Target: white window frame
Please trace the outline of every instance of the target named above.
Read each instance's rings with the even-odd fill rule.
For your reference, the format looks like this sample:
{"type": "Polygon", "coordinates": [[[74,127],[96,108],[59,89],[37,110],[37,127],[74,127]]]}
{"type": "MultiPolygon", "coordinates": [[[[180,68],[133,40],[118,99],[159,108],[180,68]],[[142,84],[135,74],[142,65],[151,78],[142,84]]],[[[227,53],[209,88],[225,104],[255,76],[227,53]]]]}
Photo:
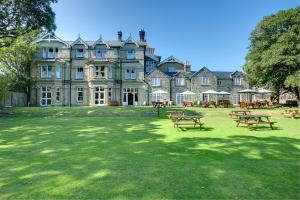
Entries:
{"type": "Polygon", "coordinates": [[[159,94],[152,94],[152,101],[159,102],[160,100],[161,95],[159,94]]]}
{"type": "Polygon", "coordinates": [[[169,66],[167,70],[169,71],[167,72],[176,72],[176,68],[173,66],[169,66]],[[172,70],[171,71],[171,69],[172,69],[172,70]]]}
{"type": "Polygon", "coordinates": [[[105,88],[102,86],[95,86],[94,89],[94,105],[98,106],[102,106],[105,105],[105,88]],[[103,98],[101,98],[101,96],[103,93],[103,98]],[[98,98],[95,97],[98,96],[98,98]]]}
{"type": "Polygon", "coordinates": [[[51,87],[47,86],[43,86],[42,85],[41,90],[40,105],[43,106],[47,106],[52,105],[52,98],[51,87]],[[43,94],[45,94],[45,97],[43,97],[43,94]],[[45,103],[43,105],[43,99],[45,103]],[[50,94],[50,97],[47,95],[50,94]],[[48,100],[50,101],[48,104],[48,100]],[[46,90],[43,90],[44,89],[46,90]]]}
{"type": "Polygon", "coordinates": [[[53,47],[49,47],[47,53],[47,58],[54,58],[54,48],[53,47]],[[52,49],[52,52],[50,52],[50,49],[52,49]]]}
{"type": "Polygon", "coordinates": [[[178,78],[174,79],[176,80],[176,86],[184,86],[185,84],[185,78],[178,78]]]}
{"type": "Polygon", "coordinates": [[[243,78],[238,77],[234,77],[233,80],[233,85],[241,85],[242,79],[243,78]]]}
{"type": "Polygon", "coordinates": [[[106,57],[107,50],[103,48],[99,48],[97,49],[96,50],[96,58],[105,59],[106,57]]]}
{"type": "Polygon", "coordinates": [[[105,66],[94,66],[93,69],[93,78],[105,78],[105,66]],[[95,74],[98,73],[98,75],[95,74]]]}
{"type": "Polygon", "coordinates": [[[131,80],[135,80],[136,78],[136,69],[135,68],[131,68],[131,80]]]}
{"type": "Polygon", "coordinates": [[[131,76],[130,74],[131,70],[130,68],[126,68],[125,71],[125,77],[123,77],[127,80],[129,80],[131,76]]]}
{"type": "Polygon", "coordinates": [[[111,79],[112,79],[112,73],[113,75],[112,71],[112,67],[109,67],[108,70],[108,78],[111,79]]]}
{"type": "Polygon", "coordinates": [[[129,59],[134,59],[135,57],[135,50],[131,49],[129,50],[127,50],[126,53],[126,58],[129,59]]]}
{"type": "Polygon", "coordinates": [[[84,49],[83,48],[80,48],[76,49],[76,58],[84,58],[84,49]],[[79,50],[82,50],[82,52],[79,52],[79,50]]]}
{"type": "Polygon", "coordinates": [[[77,67],[76,70],[76,79],[80,79],[80,80],[84,79],[84,68],[82,67],[77,67]],[[77,71],[80,69],[82,69],[82,72],[77,71]]]}
{"type": "Polygon", "coordinates": [[[83,102],[84,96],[84,88],[82,87],[78,87],[77,90],[77,102],[83,102]]]}
{"type": "Polygon", "coordinates": [[[55,68],[55,72],[56,78],[60,79],[61,77],[61,66],[56,66],[55,68]]]}
{"type": "Polygon", "coordinates": [[[57,87],[56,90],[56,101],[57,103],[61,102],[61,91],[59,87],[57,87]]]}
{"type": "Polygon", "coordinates": [[[201,85],[209,85],[209,77],[201,77],[201,85]]]}
{"type": "Polygon", "coordinates": [[[147,62],[146,60],[146,69],[145,70],[148,74],[148,72],[152,71],[153,67],[154,69],[154,63],[156,63],[152,60],[148,60],[147,62]]]}
{"type": "Polygon", "coordinates": [[[52,66],[42,65],[40,69],[41,71],[41,75],[40,73],[41,77],[42,78],[52,78],[52,66]],[[43,72],[44,70],[42,69],[45,69],[45,75],[43,72]]]}
{"type": "Polygon", "coordinates": [[[151,86],[161,86],[161,78],[156,77],[152,77],[154,78],[151,78],[151,86]]]}

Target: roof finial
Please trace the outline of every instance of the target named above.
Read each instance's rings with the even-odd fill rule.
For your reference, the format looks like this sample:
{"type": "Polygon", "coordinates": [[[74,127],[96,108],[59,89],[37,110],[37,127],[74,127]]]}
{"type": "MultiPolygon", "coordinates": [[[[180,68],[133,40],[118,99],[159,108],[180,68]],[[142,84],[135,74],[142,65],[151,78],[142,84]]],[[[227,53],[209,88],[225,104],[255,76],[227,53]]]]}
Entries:
{"type": "Polygon", "coordinates": [[[80,38],[80,33],[78,33],[78,38],[80,38]]]}

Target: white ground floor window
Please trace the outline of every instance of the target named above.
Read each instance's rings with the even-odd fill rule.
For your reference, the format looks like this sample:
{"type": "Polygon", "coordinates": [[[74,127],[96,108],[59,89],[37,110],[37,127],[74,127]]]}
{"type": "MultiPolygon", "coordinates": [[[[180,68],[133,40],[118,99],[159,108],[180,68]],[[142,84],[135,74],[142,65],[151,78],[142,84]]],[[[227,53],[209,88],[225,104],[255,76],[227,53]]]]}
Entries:
{"type": "Polygon", "coordinates": [[[177,93],[176,94],[176,105],[179,106],[183,103],[181,102],[184,101],[184,97],[185,98],[183,94],[177,93]]]}
{"type": "Polygon", "coordinates": [[[137,105],[138,101],[138,88],[123,88],[123,105],[137,105]]]}
{"type": "Polygon", "coordinates": [[[99,87],[95,87],[94,90],[94,104],[97,105],[104,105],[105,103],[105,91],[104,87],[98,86],[99,87]]]}
{"type": "Polygon", "coordinates": [[[41,106],[48,106],[52,104],[51,95],[51,88],[46,86],[42,86],[44,87],[41,87],[41,106]]]}
{"type": "Polygon", "coordinates": [[[159,102],[160,100],[160,94],[152,94],[152,101],[159,102]]]}

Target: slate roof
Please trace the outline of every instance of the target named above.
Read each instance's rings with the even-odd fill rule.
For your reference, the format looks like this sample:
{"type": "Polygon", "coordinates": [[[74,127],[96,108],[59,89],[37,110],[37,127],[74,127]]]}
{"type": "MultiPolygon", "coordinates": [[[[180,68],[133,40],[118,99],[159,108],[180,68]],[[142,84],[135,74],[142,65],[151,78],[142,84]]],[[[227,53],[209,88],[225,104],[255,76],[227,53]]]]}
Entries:
{"type": "Polygon", "coordinates": [[[163,72],[170,77],[176,77],[183,74],[185,78],[191,78],[192,76],[196,71],[185,72],[181,71],[183,72],[163,72]]]}
{"type": "Polygon", "coordinates": [[[212,71],[212,73],[220,79],[231,79],[231,75],[233,72],[218,71],[212,71]]]}
{"type": "MultiPolygon", "coordinates": [[[[116,40],[102,40],[105,42],[111,47],[121,47],[124,43],[126,41],[121,41],[123,42],[116,40]]],[[[96,41],[97,40],[82,40],[89,46],[93,46],[96,41]]],[[[145,42],[139,41],[135,41],[138,45],[142,46],[146,45],[147,47],[151,47],[145,42]]],[[[75,41],[64,41],[70,45],[75,41]]]]}

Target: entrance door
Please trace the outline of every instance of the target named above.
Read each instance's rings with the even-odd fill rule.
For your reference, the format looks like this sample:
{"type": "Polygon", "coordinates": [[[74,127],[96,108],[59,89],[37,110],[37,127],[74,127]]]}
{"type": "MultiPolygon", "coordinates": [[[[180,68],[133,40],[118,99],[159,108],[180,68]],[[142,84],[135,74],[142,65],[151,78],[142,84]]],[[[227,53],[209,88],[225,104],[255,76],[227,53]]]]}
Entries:
{"type": "Polygon", "coordinates": [[[134,101],[134,95],[132,93],[128,93],[128,105],[133,105],[134,101]]]}
{"type": "Polygon", "coordinates": [[[105,97],[104,88],[102,87],[95,87],[94,96],[94,101],[95,105],[104,105],[105,103],[105,97]]]}
{"type": "Polygon", "coordinates": [[[51,91],[50,87],[42,87],[41,90],[41,106],[48,106],[52,104],[51,95],[51,91]]]}
{"type": "Polygon", "coordinates": [[[138,99],[138,88],[123,88],[123,105],[137,105],[138,99]]]}

